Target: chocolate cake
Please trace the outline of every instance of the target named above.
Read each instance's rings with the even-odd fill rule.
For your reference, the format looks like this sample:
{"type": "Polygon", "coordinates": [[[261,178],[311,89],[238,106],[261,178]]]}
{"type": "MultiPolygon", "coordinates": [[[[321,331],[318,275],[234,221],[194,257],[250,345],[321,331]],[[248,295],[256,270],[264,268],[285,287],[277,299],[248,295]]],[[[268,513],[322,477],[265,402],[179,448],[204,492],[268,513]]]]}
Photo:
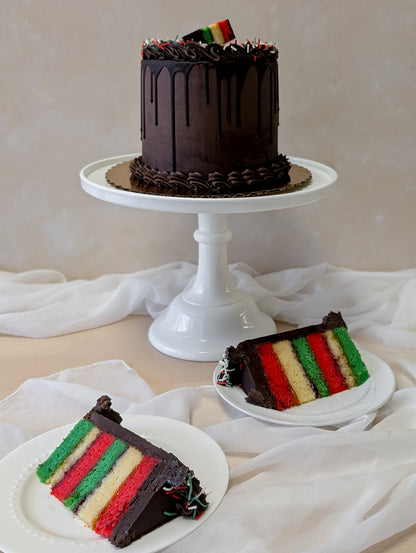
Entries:
{"type": "Polygon", "coordinates": [[[142,50],[140,95],[141,99],[141,155],[130,163],[130,183],[121,185],[119,172],[108,172],[108,181],[113,185],[139,192],[196,197],[251,195],[287,190],[308,183],[312,175],[305,168],[300,179],[290,174],[291,164],[286,156],[278,152],[279,98],[278,51],[276,46],[258,41],[239,44],[229,41],[235,35],[226,20],[190,33],[181,40],[169,41],[145,41],[142,50]]]}
{"type": "Polygon", "coordinates": [[[235,347],[231,346],[226,350],[217,382],[222,385],[241,386],[247,395],[246,400],[250,403],[271,409],[282,410],[341,392],[364,383],[370,376],[358,350],[348,333],[347,327],[340,313],[331,312],[323,319],[322,323],[242,342],[235,347]]]}
{"type": "Polygon", "coordinates": [[[61,443],[36,470],[41,482],[51,485],[51,493],[88,526],[118,547],[125,547],[143,535],[178,516],[198,519],[208,506],[205,495],[196,476],[174,455],[156,446],[121,425],[121,416],[111,408],[111,399],[103,395],[97,402],[95,407],[78,422],[61,443]]]}

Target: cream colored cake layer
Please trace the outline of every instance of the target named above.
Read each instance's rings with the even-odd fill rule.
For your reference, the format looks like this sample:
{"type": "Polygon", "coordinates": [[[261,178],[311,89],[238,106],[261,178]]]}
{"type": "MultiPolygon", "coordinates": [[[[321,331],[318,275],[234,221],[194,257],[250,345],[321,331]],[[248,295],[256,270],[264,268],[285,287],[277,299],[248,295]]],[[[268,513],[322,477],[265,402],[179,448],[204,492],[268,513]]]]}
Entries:
{"type": "Polygon", "coordinates": [[[103,479],[99,486],[92,492],[82,504],[76,515],[86,524],[91,528],[101,512],[111,500],[114,494],[120,487],[135,467],[139,464],[143,457],[142,453],[137,449],[133,447],[129,447],[120,457],[108,473],[103,479]]]}
{"type": "Polygon", "coordinates": [[[66,458],[64,461],[51,476],[46,482],[52,486],[58,483],[63,477],[68,470],[78,461],[91,445],[99,435],[100,431],[97,427],[93,427],[84,437],[74,449],[66,458]]]}
{"type": "Polygon", "coordinates": [[[288,380],[300,403],[303,404],[315,400],[316,398],[314,391],[308,379],[305,374],[303,367],[299,361],[291,343],[289,340],[284,340],[273,344],[273,349],[279,360],[286,374],[288,380]]]}
{"type": "Polygon", "coordinates": [[[324,336],[326,340],[331,353],[337,363],[340,370],[345,380],[348,387],[350,388],[355,386],[355,379],[353,373],[343,352],[342,348],[337,339],[331,330],[324,331],[324,336]]]}
{"type": "Polygon", "coordinates": [[[216,24],[209,25],[209,28],[211,32],[214,41],[220,44],[224,43],[224,37],[221,29],[217,22],[216,24]]]}

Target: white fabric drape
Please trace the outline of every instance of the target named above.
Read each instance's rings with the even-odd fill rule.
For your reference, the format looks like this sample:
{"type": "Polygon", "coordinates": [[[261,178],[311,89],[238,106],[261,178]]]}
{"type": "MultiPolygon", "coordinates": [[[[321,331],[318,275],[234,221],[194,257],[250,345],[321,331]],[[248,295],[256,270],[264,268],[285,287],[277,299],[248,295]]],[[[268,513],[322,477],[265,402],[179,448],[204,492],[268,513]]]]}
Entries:
{"type": "MultiPolygon", "coordinates": [[[[250,293],[262,309],[276,319],[296,324],[306,324],[318,321],[331,310],[340,310],[347,321],[351,332],[360,331],[367,336],[373,336],[387,345],[411,348],[416,347],[416,268],[394,272],[365,272],[333,267],[327,263],[305,268],[290,269],[259,276],[247,265],[240,263],[229,268],[236,285],[250,293]]],[[[0,333],[34,337],[48,337],[83,330],[115,322],[130,314],[149,314],[155,318],[185,286],[196,272],[196,266],[181,262],[135,273],[105,275],[93,280],[81,280],[67,281],[61,273],[50,270],[36,270],[20,273],[0,272],[0,333]]]]}
{"type": "MultiPolygon", "coordinates": [[[[368,415],[335,429],[278,426],[247,417],[222,402],[211,385],[178,389],[156,396],[145,381],[122,361],[112,360],[66,370],[49,377],[29,379],[13,394],[0,402],[0,458],[29,438],[57,426],[78,420],[104,392],[113,398],[115,408],[125,414],[156,414],[192,423],[203,421],[199,426],[216,440],[228,455],[242,455],[245,459],[232,470],[229,490],[217,511],[197,532],[167,550],[172,553],[202,551],[255,553],[280,551],[284,553],[356,553],[416,523],[416,364],[395,354],[403,348],[416,348],[416,269],[393,272],[366,272],[337,268],[326,264],[259,275],[245,264],[231,266],[231,273],[237,285],[252,294],[260,307],[278,320],[300,325],[316,322],[332,309],[341,311],[355,340],[370,339],[384,347],[385,359],[396,372],[398,388],[393,397],[377,414],[368,415]]],[[[39,270],[18,274],[0,272],[0,332],[22,336],[43,337],[78,331],[114,322],[130,314],[148,313],[156,317],[183,288],[195,272],[195,265],[177,263],[128,275],[108,275],[92,280],[68,281],[56,271],[39,270]]]]}
{"type": "MultiPolygon", "coordinates": [[[[172,553],[210,552],[225,553],[240,551],[251,553],[280,551],[284,553],[357,553],[377,542],[407,528],[416,522],[416,387],[410,386],[399,389],[390,402],[379,411],[375,422],[370,415],[347,424],[337,430],[273,425],[245,416],[224,405],[212,386],[176,388],[157,397],[137,373],[118,360],[110,360],[88,366],[65,370],[52,376],[28,380],[12,395],[0,402],[0,455],[4,455],[28,439],[51,428],[77,420],[91,407],[102,392],[111,395],[115,408],[125,414],[154,414],[192,423],[196,420],[209,420],[213,413],[220,413],[220,420],[202,428],[213,437],[228,455],[242,455],[246,460],[231,470],[229,490],[218,509],[199,530],[166,550],[172,553]]],[[[410,382],[416,376],[416,367],[404,364],[395,367],[401,370],[403,384],[410,382]]]]}

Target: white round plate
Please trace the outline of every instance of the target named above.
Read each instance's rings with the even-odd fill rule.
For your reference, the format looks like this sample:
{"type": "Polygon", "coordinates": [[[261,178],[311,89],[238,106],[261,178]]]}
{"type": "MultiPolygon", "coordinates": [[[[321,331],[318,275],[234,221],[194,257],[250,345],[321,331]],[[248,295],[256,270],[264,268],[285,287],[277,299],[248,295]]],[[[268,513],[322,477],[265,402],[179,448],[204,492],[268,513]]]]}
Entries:
{"type": "MultiPolygon", "coordinates": [[[[0,541],[0,550],[4,553],[49,553],[82,551],[86,553],[112,553],[116,550],[111,543],[83,525],[75,516],[50,494],[50,488],[39,481],[35,471],[37,467],[63,439],[73,425],[66,425],[36,437],[14,450],[0,462],[0,518],[1,522],[0,541]]],[[[211,437],[189,424],[161,417],[138,415],[124,418],[123,425],[177,456],[181,461],[192,469],[206,491],[209,506],[205,513],[197,520],[178,517],[134,542],[128,547],[129,553],[153,553],[169,546],[193,532],[206,522],[219,505],[228,488],[229,474],[228,464],[221,448],[211,437]]]]}
{"type": "Polygon", "coordinates": [[[378,409],[390,399],[395,389],[395,377],[389,366],[375,355],[360,348],[360,352],[371,376],[365,383],[360,386],[344,391],[328,397],[318,399],[312,402],[280,411],[257,406],[247,402],[245,393],[239,386],[229,387],[217,384],[217,378],[221,370],[220,364],[216,367],[213,378],[215,387],[220,396],[228,403],[240,411],[254,417],[268,422],[286,425],[309,426],[335,426],[348,422],[378,409]]]}

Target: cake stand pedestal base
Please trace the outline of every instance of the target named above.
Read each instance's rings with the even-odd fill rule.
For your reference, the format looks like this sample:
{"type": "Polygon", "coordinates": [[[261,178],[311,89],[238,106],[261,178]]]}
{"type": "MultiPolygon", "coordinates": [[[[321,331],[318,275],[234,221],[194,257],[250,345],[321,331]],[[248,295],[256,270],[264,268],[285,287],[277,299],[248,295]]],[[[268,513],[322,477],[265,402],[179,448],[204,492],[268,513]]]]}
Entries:
{"type": "MultiPolygon", "coordinates": [[[[253,298],[237,288],[228,269],[227,245],[232,236],[227,224],[228,214],[261,212],[284,209],[308,204],[324,198],[336,180],[337,174],[333,169],[318,162],[290,156],[292,166],[308,169],[312,176],[311,182],[290,192],[248,197],[205,198],[155,195],[125,189],[124,184],[119,188],[108,183],[106,176],[108,171],[120,165],[128,167],[131,160],[140,155],[136,153],[99,160],[84,167],[80,173],[81,185],[87,193],[98,199],[126,207],[180,213],[198,214],[198,228],[193,235],[199,246],[198,268],[195,276],[182,292],[152,324],[149,330],[149,340],[154,347],[165,354],[185,360],[202,361],[216,361],[221,358],[227,345],[237,345],[240,341],[276,332],[276,325],[272,318],[259,310],[253,298]]],[[[296,176],[291,175],[291,180],[296,181],[296,176]]],[[[131,175],[127,170],[127,182],[131,175]]]]}
{"type": "Polygon", "coordinates": [[[208,361],[220,360],[226,347],[244,340],[276,332],[276,325],[272,318],[260,311],[252,297],[235,286],[228,269],[227,252],[227,244],[231,237],[231,233],[227,226],[227,214],[201,213],[198,217],[198,228],[193,235],[199,246],[199,256],[197,273],[181,294],[174,299],[169,306],[152,324],[149,331],[149,340],[154,347],[165,354],[187,360],[208,361]]]}

